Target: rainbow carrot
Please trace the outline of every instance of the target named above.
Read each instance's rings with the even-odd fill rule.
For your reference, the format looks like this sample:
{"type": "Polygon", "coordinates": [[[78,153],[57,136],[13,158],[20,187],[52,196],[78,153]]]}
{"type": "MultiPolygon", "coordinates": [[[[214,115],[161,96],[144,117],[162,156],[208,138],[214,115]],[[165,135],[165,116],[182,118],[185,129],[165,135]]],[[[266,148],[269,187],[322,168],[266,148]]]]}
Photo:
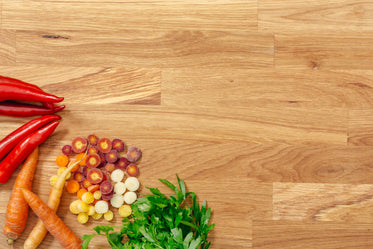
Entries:
{"type": "Polygon", "coordinates": [[[6,215],[6,223],[4,227],[3,233],[6,235],[8,243],[11,244],[20,237],[25,228],[28,215],[28,204],[24,199],[20,188],[31,190],[32,183],[36,168],[39,154],[39,150],[37,146],[32,153],[27,157],[21,169],[16,178],[10,198],[8,203],[6,215]]]}
{"type": "Polygon", "coordinates": [[[54,210],[47,206],[37,195],[26,189],[21,189],[23,194],[24,198],[34,212],[43,222],[48,231],[53,235],[55,239],[59,241],[62,246],[66,249],[80,249],[82,244],[82,240],[58,217],[54,210]]]}

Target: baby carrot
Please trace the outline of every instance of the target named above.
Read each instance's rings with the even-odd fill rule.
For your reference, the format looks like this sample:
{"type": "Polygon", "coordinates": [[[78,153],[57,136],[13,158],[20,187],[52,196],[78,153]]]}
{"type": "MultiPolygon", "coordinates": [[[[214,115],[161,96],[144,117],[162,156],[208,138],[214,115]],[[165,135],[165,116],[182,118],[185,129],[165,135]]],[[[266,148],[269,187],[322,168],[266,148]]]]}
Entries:
{"type": "Polygon", "coordinates": [[[24,198],[34,212],[43,222],[48,231],[53,235],[55,239],[59,241],[62,246],[67,249],[80,249],[82,244],[82,240],[58,217],[54,210],[49,207],[36,195],[30,191],[22,188],[22,191],[24,198]]]}
{"type": "Polygon", "coordinates": [[[6,223],[3,231],[7,238],[9,244],[12,244],[14,240],[18,239],[22,233],[24,231],[28,215],[28,206],[27,202],[23,198],[21,188],[31,190],[32,183],[37,163],[39,151],[37,146],[32,153],[27,157],[21,169],[16,178],[10,198],[7,208],[6,217],[6,223]]]}
{"type": "MultiPolygon", "coordinates": [[[[53,186],[50,192],[48,201],[47,205],[56,212],[59,206],[64,187],[65,185],[66,177],[70,172],[79,162],[79,161],[72,164],[59,175],[56,182],[53,186]]],[[[33,249],[37,248],[47,234],[47,229],[41,220],[39,219],[37,223],[33,229],[24,243],[24,249],[33,249]]]]}

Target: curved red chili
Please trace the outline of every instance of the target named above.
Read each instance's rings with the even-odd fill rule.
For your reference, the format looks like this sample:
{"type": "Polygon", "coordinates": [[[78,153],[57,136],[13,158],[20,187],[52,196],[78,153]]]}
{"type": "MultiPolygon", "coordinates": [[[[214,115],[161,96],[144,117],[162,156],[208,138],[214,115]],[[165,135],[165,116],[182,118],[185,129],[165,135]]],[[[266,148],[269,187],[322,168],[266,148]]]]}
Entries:
{"type": "Polygon", "coordinates": [[[52,102],[54,103],[63,101],[64,98],[53,95],[36,89],[31,87],[26,87],[21,85],[10,83],[4,83],[0,82],[0,101],[13,100],[31,101],[46,102],[52,102]]]}
{"type": "Polygon", "coordinates": [[[42,127],[53,121],[62,119],[61,118],[61,117],[57,115],[45,115],[30,121],[21,126],[12,132],[0,141],[0,160],[10,151],[24,138],[42,127]]]}
{"type": "MultiPolygon", "coordinates": [[[[40,91],[44,92],[41,88],[36,85],[19,80],[14,78],[2,76],[0,74],[0,83],[4,83],[15,84],[20,86],[32,88],[40,91]]],[[[47,107],[45,108],[53,109],[54,106],[52,102],[42,102],[43,106],[47,107]]]]}
{"type": "Polygon", "coordinates": [[[3,160],[0,164],[0,183],[5,183],[8,181],[15,170],[34,149],[45,141],[54,131],[58,125],[60,121],[53,121],[53,122],[32,133],[20,141],[9,153],[3,160]]]}
{"type": "Polygon", "coordinates": [[[54,106],[53,109],[49,109],[41,106],[37,106],[28,104],[24,104],[9,102],[0,102],[0,115],[15,117],[28,117],[41,115],[45,115],[55,113],[64,109],[65,105],[54,106]]]}

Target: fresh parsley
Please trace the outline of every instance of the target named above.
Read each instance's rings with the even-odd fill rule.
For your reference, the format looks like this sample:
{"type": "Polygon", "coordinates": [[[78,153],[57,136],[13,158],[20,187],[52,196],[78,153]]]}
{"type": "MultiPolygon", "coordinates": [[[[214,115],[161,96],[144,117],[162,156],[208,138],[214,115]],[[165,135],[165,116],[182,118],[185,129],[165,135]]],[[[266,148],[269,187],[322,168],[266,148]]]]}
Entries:
{"type": "Polygon", "coordinates": [[[133,212],[130,218],[123,218],[120,231],[115,232],[113,227],[105,225],[100,225],[95,227],[96,234],[84,235],[82,238],[83,242],[82,249],[86,249],[92,238],[98,235],[107,237],[108,242],[113,249],[198,249],[208,249],[212,243],[207,240],[208,233],[214,228],[214,224],[209,224],[211,216],[211,209],[207,207],[207,203],[205,199],[200,207],[197,199],[197,195],[193,192],[186,192],[185,182],[177,176],[178,186],[176,186],[167,180],[163,179],[158,180],[173,190],[176,193],[168,197],[157,188],[153,188],[147,187],[151,193],[140,198],[132,205],[133,212]]]}

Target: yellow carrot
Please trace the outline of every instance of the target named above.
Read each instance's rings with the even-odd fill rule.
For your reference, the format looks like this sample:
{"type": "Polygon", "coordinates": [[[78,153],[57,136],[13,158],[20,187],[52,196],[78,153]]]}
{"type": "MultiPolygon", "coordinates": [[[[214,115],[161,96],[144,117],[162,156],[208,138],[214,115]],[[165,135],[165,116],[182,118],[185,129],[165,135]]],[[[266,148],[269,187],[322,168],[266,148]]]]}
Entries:
{"type": "MultiPolygon", "coordinates": [[[[66,177],[71,171],[80,161],[71,164],[71,165],[59,175],[57,180],[51,190],[47,204],[50,208],[56,212],[59,206],[64,187],[65,185],[66,177]]],[[[37,223],[27,238],[24,243],[24,249],[33,249],[37,248],[44,238],[48,232],[43,222],[39,219],[37,223]]]]}
{"type": "Polygon", "coordinates": [[[23,198],[21,188],[31,190],[32,183],[38,159],[39,151],[37,146],[32,153],[28,156],[16,178],[10,198],[8,203],[6,215],[6,223],[3,231],[7,238],[9,244],[12,244],[14,240],[18,239],[21,235],[25,228],[26,223],[28,216],[28,206],[27,202],[23,198]]]}
{"type": "Polygon", "coordinates": [[[21,189],[23,194],[24,198],[27,202],[36,215],[40,218],[49,232],[53,235],[55,239],[59,241],[62,246],[66,249],[80,249],[82,244],[82,240],[58,217],[54,210],[49,207],[36,195],[30,191],[25,189],[21,189]]]}

